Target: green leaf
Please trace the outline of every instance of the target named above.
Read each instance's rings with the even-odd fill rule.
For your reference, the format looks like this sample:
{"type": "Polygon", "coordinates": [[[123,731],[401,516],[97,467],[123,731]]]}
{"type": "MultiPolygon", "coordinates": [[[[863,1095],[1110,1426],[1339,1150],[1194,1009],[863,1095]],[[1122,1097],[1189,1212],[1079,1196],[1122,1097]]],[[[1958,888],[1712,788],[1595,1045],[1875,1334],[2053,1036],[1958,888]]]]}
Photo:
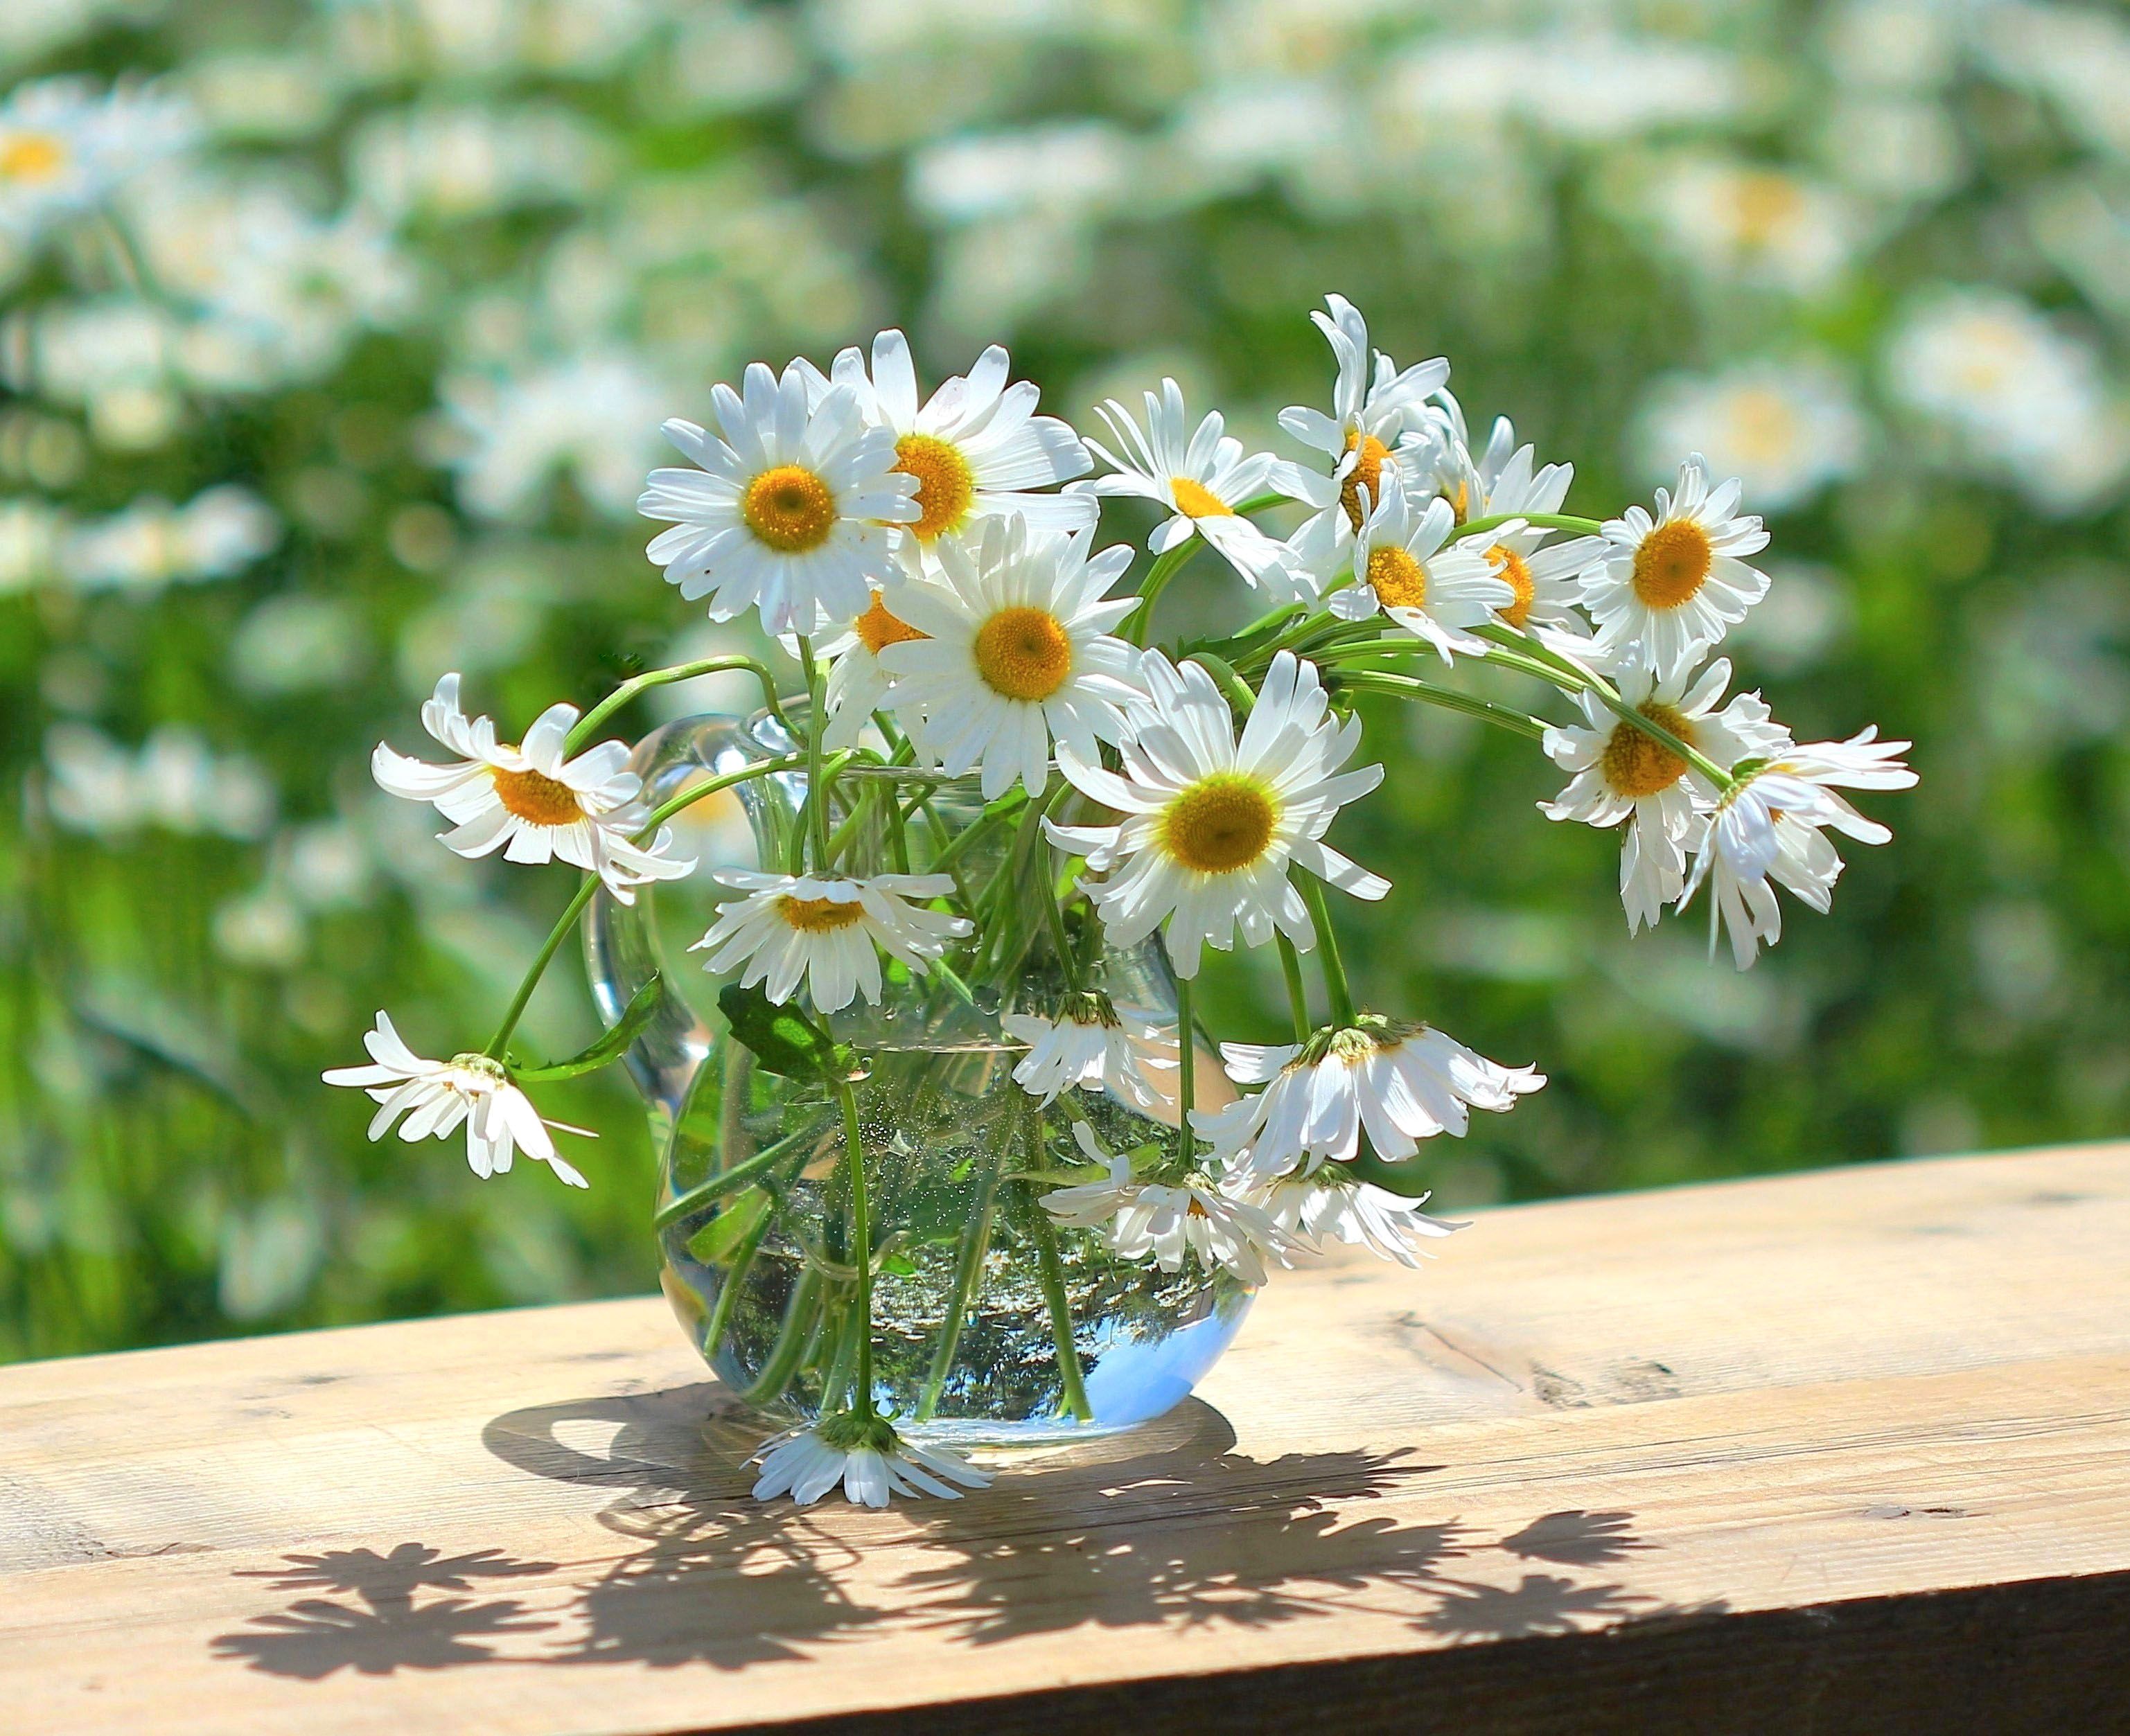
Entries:
{"type": "Polygon", "coordinates": [[[898,1252],[886,1255],[878,1261],[878,1270],[883,1273],[905,1277],[915,1276],[917,1269],[914,1263],[905,1256],[898,1252]]]}
{"type": "Polygon", "coordinates": [[[537,1082],[561,1080],[579,1076],[609,1065],[622,1056],[653,1017],[660,1004],[661,976],[655,971],[633,997],[617,1023],[587,1048],[569,1059],[542,1066],[513,1067],[512,1071],[518,1080],[537,1082]]]}
{"type": "Polygon", "coordinates": [[[768,1193],[757,1186],[743,1192],[690,1239],[687,1245],[690,1255],[706,1264],[725,1264],[771,1207],[768,1193]]]}
{"type": "Polygon", "coordinates": [[[719,993],[719,1004],[735,1038],[752,1052],[763,1069],[784,1076],[833,1082],[849,1079],[854,1069],[849,1050],[834,1042],[823,1028],[792,1004],[774,1005],[759,986],[746,989],[730,984],[719,993]]]}

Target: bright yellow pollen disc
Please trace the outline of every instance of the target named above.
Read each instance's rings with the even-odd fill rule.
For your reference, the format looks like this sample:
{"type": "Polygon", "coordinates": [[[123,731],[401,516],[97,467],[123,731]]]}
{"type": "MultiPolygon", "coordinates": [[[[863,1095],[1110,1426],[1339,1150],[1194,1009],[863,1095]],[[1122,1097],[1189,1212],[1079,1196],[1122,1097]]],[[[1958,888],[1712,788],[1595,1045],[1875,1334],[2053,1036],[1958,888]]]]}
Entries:
{"type": "Polygon", "coordinates": [[[862,907],[857,900],[842,901],[824,899],[802,899],[785,894],[777,900],[778,913],[790,928],[805,932],[832,932],[852,926],[861,919],[862,907]]]}
{"type": "Polygon", "coordinates": [[[1213,517],[1235,516],[1235,510],[1200,483],[1190,478],[1177,476],[1169,479],[1178,511],[1195,520],[1213,517]]]}
{"type": "Polygon", "coordinates": [[[1358,531],[1364,521],[1359,492],[1366,488],[1371,507],[1380,503],[1382,491],[1381,478],[1383,465],[1388,456],[1388,448],[1377,437],[1349,432],[1346,438],[1346,451],[1352,452],[1358,444],[1361,454],[1341,487],[1341,503],[1353,527],[1358,531]]]}
{"type": "Polygon", "coordinates": [[[1734,185],[1734,209],[1738,236],[1749,246],[1764,246],[1774,241],[1782,230],[1795,222],[1803,215],[1804,198],[1797,184],[1786,175],[1776,172],[1765,171],[1743,174],[1734,185]]]}
{"type": "Polygon", "coordinates": [[[1048,699],[1066,684],[1072,670],[1072,641],[1063,626],[1048,612],[1032,607],[1019,606],[1000,609],[982,624],[974,640],[974,656],[979,675],[993,691],[1010,699],[1035,703],[1048,699]]]}
{"type": "Polygon", "coordinates": [[[881,593],[874,591],[869,608],[852,622],[853,630],[867,649],[876,656],[886,646],[926,638],[930,636],[902,621],[885,608],[881,593]]]}
{"type": "Polygon", "coordinates": [[[15,136],[0,145],[0,180],[37,183],[50,179],[62,170],[68,155],[63,142],[50,136],[25,133],[15,136]]]}
{"type": "Polygon", "coordinates": [[[1690,519],[1676,519],[1655,527],[1643,539],[1634,556],[1631,582],[1636,596],[1647,607],[1656,609],[1676,609],[1692,599],[1708,577],[1712,564],[1712,548],[1707,533],[1698,523],[1690,519]]]}
{"type": "Polygon", "coordinates": [[[1392,544],[1372,550],[1368,562],[1367,579],[1384,607],[1421,608],[1426,603],[1426,575],[1423,565],[1407,551],[1392,544]]]}
{"type": "Polygon", "coordinates": [[[572,824],[583,817],[583,811],[575,792],[558,780],[533,771],[495,770],[492,775],[494,787],[499,800],[509,813],[534,825],[553,827],[572,824]]]}
{"type": "Polygon", "coordinates": [[[1278,813],[1270,793],[1254,780],[1234,772],[1211,775],[1189,786],[1169,803],[1160,821],[1162,842],[1167,854],[1188,870],[1207,874],[1227,873],[1248,866],[1260,858],[1272,838],[1278,813]]]}
{"type": "Polygon", "coordinates": [[[752,479],[742,498],[742,516],[746,525],[761,541],[784,553],[802,553],[818,547],[829,538],[837,517],[835,495],[814,472],[796,465],[785,465],[766,470],[752,479]]]}
{"type": "MultiPolygon", "coordinates": [[[[1602,771],[1609,787],[1617,794],[1632,799],[1654,795],[1673,785],[1688,769],[1687,761],[1633,725],[1623,721],[1615,727],[1601,757],[1602,771]]],[[[1650,701],[1638,708],[1641,715],[1693,746],[1692,724],[1676,708],[1650,701]]]]}
{"type": "Polygon", "coordinates": [[[1524,558],[1506,545],[1497,544],[1487,550],[1487,558],[1495,569],[1496,575],[1511,586],[1514,596],[1511,604],[1497,611],[1502,620],[1521,631],[1527,624],[1535,596],[1535,582],[1524,558]]]}
{"type": "Polygon", "coordinates": [[[892,468],[918,479],[916,498],[922,517],[910,528],[919,540],[929,541],[961,524],[973,500],[976,480],[970,464],[958,446],[934,436],[914,433],[901,436],[896,442],[897,461],[892,468]]]}

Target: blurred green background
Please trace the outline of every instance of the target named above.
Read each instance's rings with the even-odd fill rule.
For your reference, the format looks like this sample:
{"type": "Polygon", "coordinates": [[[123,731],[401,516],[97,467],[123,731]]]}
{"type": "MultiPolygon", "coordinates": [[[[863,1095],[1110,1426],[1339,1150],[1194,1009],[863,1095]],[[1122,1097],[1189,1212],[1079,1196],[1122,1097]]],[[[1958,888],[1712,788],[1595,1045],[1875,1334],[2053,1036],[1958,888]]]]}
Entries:
{"type": "MultiPolygon", "coordinates": [[[[451,858],[430,816],[374,790],[370,745],[417,746],[417,702],[448,668],[512,737],[555,697],[588,703],[630,669],[737,642],[659,581],[633,503],[666,414],[704,417],[712,381],[905,325],[932,380],[1001,340],[1061,415],[1169,374],[1263,445],[1279,405],[1327,398],[1329,356],[1306,314],[1335,289],[1402,362],[1445,353],[1476,433],[1497,413],[1578,473],[1569,509],[1608,516],[1699,445],[1772,522],[1774,591],[1728,648],[1801,739],[1880,726],[1914,741],[1920,789],[1867,803],[1898,837],[1852,857],[1830,918],[1790,907],[1785,940],[1749,975],[1708,959],[1698,910],[1631,944],[1616,900],[1614,840],[1535,813],[1561,780],[1529,744],[1392,708],[1370,720],[1389,785],[1342,824],[1341,843],[1397,885],[1349,931],[1366,998],[1551,1075],[1546,1092],[1438,1153],[1442,1206],[2117,1133],[2130,1109],[2130,911],[2123,346],[2130,334],[2130,26],[2115,7],[1989,3],[1402,3],[1392,0],[817,0],[793,6],[666,0],[14,0],[0,9],[0,82],[157,77],[198,116],[193,146],[127,184],[110,221],[0,236],[0,1357],[647,1288],[652,1152],[618,1074],[552,1090],[547,1113],[599,1129],[582,1195],[533,1166],[482,1185],[451,1143],[366,1145],[365,1104],[318,1084],[384,1006],[423,1053],[476,1045],[572,878],[451,858]]],[[[1230,1037],[1278,1037],[1277,967],[1249,958],[1216,971],[1209,1017],[1230,1037]]],[[[528,1047],[560,1052],[593,1028],[580,971],[567,968],[535,1003],[528,1047]]],[[[1174,591],[1170,627],[1254,613],[1223,567],[1201,562],[1174,591]]],[[[743,691],[700,683],[628,723],[746,702],[743,691]]]]}

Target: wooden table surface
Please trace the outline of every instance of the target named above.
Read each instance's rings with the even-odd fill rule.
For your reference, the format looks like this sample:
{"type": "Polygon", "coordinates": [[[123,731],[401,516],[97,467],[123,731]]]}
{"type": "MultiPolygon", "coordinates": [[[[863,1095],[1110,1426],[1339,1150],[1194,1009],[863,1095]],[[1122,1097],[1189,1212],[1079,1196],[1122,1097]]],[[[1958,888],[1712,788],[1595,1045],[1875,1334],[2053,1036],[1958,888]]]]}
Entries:
{"type": "Polygon", "coordinates": [[[29,1732],[663,1732],[809,1723],[839,1729],[1756,1729],[2130,1728],[2122,1681],[2130,1628],[2130,1146],[1863,1167],[1487,1212],[1422,1272],[1350,1261],[1276,1282],[1196,1400],[1126,1441],[1082,1446],[956,1505],[757,1506],[737,1462],[753,1442],[656,1298],[486,1314],[19,1366],[0,1375],[0,1729],[29,1732]]]}

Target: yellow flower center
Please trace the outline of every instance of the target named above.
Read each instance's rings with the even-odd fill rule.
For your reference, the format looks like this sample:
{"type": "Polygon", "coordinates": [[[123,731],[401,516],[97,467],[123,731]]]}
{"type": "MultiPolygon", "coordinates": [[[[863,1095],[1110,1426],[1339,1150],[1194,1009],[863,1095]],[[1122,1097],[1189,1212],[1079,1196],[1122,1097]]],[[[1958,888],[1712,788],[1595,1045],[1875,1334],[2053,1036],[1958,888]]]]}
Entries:
{"type": "Polygon", "coordinates": [[[846,901],[824,898],[802,899],[786,894],[777,899],[778,914],[794,929],[807,932],[833,932],[859,923],[863,908],[856,899],[846,901]]]}
{"type": "Polygon", "coordinates": [[[1353,431],[1346,436],[1346,451],[1353,452],[1358,445],[1360,455],[1342,485],[1340,501],[1354,530],[1359,530],[1365,517],[1360,498],[1361,489],[1367,489],[1371,507],[1380,503],[1382,468],[1388,455],[1388,448],[1378,437],[1353,431]]]}
{"type": "Polygon", "coordinates": [[[902,436],[896,443],[897,459],[893,469],[918,479],[916,498],[922,516],[910,529],[919,539],[928,541],[958,526],[966,516],[973,499],[975,480],[972,467],[958,446],[934,436],[915,433],[902,436]]]}
{"type": "Polygon", "coordinates": [[[1039,703],[1054,694],[1071,676],[1072,664],[1072,643],[1064,627],[1049,612],[1027,605],[1001,608],[987,619],[977,632],[973,650],[978,673],[991,690],[1010,699],[1039,703]]]}
{"type": "Polygon", "coordinates": [[[1706,531],[1693,519],[1675,519],[1657,527],[1644,537],[1634,556],[1631,582],[1636,596],[1652,609],[1667,610],[1679,608],[1692,599],[1707,579],[1712,566],[1712,547],[1706,531]]]}
{"type": "MultiPolygon", "coordinates": [[[[1685,759],[1634,725],[1623,720],[1614,727],[1602,756],[1602,772],[1610,789],[1621,796],[1636,799],[1657,794],[1674,784],[1688,768],[1685,759]]],[[[1693,744],[1691,723],[1676,708],[1651,700],[1637,708],[1641,715],[1689,745],[1693,744]]]]}
{"type": "Polygon", "coordinates": [[[1443,496],[1453,505],[1453,526],[1460,527],[1468,521],[1470,503],[1469,479],[1460,476],[1453,491],[1447,493],[1443,496]]]}
{"type": "Polygon", "coordinates": [[[1426,594],[1426,573],[1422,563],[1406,550],[1392,544],[1372,549],[1368,561],[1367,579],[1384,608],[1424,608],[1426,594]]]}
{"type": "Polygon", "coordinates": [[[874,591],[869,608],[852,622],[853,630],[867,649],[876,656],[886,646],[927,638],[930,636],[902,621],[885,608],[881,592],[874,591]]]}
{"type": "Polygon", "coordinates": [[[53,179],[64,169],[68,154],[63,141],[50,135],[21,132],[0,143],[0,180],[35,184],[53,179]]]}
{"type": "Polygon", "coordinates": [[[1752,171],[1740,175],[1733,186],[1733,210],[1738,238],[1748,247],[1762,248],[1774,241],[1782,231],[1797,222],[1803,214],[1804,198],[1797,183],[1784,174],[1772,171],[1752,171]]]}
{"type": "Polygon", "coordinates": [[[828,539],[837,517],[835,496],[819,475],[799,465],[783,465],[762,472],[748,484],[742,500],[742,517],[757,540],[783,553],[803,553],[819,546],[828,539]]]}
{"type": "Polygon", "coordinates": [[[491,775],[497,796],[509,813],[534,825],[556,827],[573,824],[584,816],[577,794],[562,782],[534,771],[495,770],[491,775]]]}
{"type": "Polygon", "coordinates": [[[1235,516],[1234,509],[1201,484],[1187,477],[1177,476],[1170,479],[1172,493],[1178,511],[1194,520],[1213,517],[1235,516]]]}
{"type": "Polygon", "coordinates": [[[1273,836],[1279,813],[1271,793],[1256,780],[1238,773],[1217,773],[1193,783],[1170,802],[1161,818],[1161,838],[1167,854],[1189,870],[1208,874],[1226,873],[1249,866],[1263,855],[1273,836]]]}
{"type": "Polygon", "coordinates": [[[1780,464],[1798,448],[1802,432],[1796,411],[1789,401],[1773,389],[1757,387],[1740,391],[1730,405],[1730,431],[1734,448],[1744,463],[1765,467],[1780,464]]]}
{"type": "Polygon", "coordinates": [[[1496,611],[1504,622],[1521,631],[1528,622],[1535,595],[1535,582],[1523,556],[1505,545],[1497,543],[1486,551],[1486,557],[1495,570],[1496,575],[1507,584],[1514,593],[1512,603],[1496,611]]]}

